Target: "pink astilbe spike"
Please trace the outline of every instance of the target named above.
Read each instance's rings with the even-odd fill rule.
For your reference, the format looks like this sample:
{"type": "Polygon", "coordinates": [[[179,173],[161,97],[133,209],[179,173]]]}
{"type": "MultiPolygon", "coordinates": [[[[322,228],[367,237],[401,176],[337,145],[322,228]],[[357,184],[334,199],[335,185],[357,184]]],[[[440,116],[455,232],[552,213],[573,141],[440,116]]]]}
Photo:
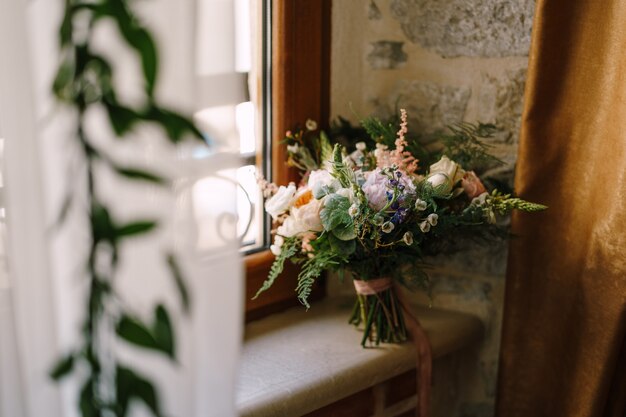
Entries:
{"type": "Polygon", "coordinates": [[[408,128],[407,113],[405,109],[401,109],[401,121],[400,128],[397,134],[397,138],[395,142],[395,149],[391,151],[388,151],[386,146],[382,145],[378,145],[375,154],[377,161],[377,166],[383,168],[395,165],[402,171],[408,174],[414,174],[418,168],[418,161],[410,152],[405,150],[406,146],[408,146],[405,136],[408,132],[408,128]]]}

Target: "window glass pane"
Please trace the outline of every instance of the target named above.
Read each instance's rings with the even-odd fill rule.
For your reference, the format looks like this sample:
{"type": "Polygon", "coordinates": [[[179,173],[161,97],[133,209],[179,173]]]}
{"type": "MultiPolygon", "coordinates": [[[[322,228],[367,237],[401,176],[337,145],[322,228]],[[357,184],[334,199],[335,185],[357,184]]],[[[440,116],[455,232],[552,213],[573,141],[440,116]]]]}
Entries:
{"type": "Polygon", "coordinates": [[[266,246],[268,223],[262,209],[263,199],[257,188],[257,174],[270,172],[264,153],[264,134],[267,130],[263,120],[269,118],[261,106],[268,101],[263,95],[269,74],[264,72],[264,59],[270,55],[263,49],[267,48],[263,34],[268,29],[264,25],[262,16],[266,1],[259,2],[252,0],[200,0],[198,8],[198,47],[199,103],[204,103],[195,114],[195,120],[202,131],[213,152],[236,152],[241,155],[242,165],[234,176],[240,184],[237,195],[238,219],[237,229],[242,242],[242,251],[258,250],[266,246]]]}

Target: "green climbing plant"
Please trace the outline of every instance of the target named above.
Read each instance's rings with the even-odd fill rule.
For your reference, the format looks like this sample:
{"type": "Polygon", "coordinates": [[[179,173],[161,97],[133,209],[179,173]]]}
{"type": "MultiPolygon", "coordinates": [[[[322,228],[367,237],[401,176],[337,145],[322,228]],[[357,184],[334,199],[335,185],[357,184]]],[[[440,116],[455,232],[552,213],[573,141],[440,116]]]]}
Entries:
{"type": "MultiPolygon", "coordinates": [[[[75,138],[84,158],[86,189],[90,238],[86,267],[89,289],[79,345],[59,360],[49,374],[56,382],[73,373],[77,373],[81,379],[78,408],[82,417],[127,416],[131,402],[140,401],[157,417],[163,414],[155,384],[129,365],[105,356],[102,340],[116,338],[135,348],[157,352],[175,362],[177,344],[170,313],[164,304],[156,304],[152,321],[146,322],[131,311],[116,289],[115,278],[122,242],[153,232],[159,225],[155,219],[140,219],[127,223],[114,218],[110,207],[102,198],[98,173],[109,168],[127,180],[166,185],[168,181],[156,173],[119,163],[96,144],[86,125],[86,114],[92,109],[106,112],[113,131],[120,140],[132,140],[129,133],[141,126],[149,124],[160,127],[172,143],[176,144],[191,137],[202,141],[201,133],[188,118],[159,104],[154,94],[158,78],[159,62],[158,49],[151,34],[134,13],[128,0],[66,0],[64,15],[59,31],[61,61],[53,86],[53,91],[58,101],[75,112],[75,138]],[[114,62],[96,51],[93,45],[94,30],[105,22],[114,25],[121,38],[140,60],[143,77],[143,104],[132,106],[121,101],[114,85],[114,62]],[[114,330],[110,330],[109,323],[114,323],[114,330]]],[[[190,300],[179,266],[174,255],[168,254],[164,263],[169,266],[184,311],[188,313],[190,300]]],[[[61,224],[72,203],[71,194],[62,209],[61,224]]]]}

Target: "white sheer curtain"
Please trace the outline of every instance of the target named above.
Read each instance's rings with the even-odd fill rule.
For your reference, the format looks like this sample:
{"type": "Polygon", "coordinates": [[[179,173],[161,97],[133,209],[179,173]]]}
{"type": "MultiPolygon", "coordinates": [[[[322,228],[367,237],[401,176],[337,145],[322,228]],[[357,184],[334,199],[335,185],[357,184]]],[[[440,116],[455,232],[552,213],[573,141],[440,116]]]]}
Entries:
{"type": "MultiPolygon", "coordinates": [[[[76,381],[65,382],[61,388],[51,383],[46,374],[56,358],[76,343],[84,302],[83,258],[86,234],[81,197],[62,228],[53,227],[67,190],[81,190],[80,171],[70,171],[80,153],[71,145],[72,116],[56,105],[50,94],[51,81],[58,62],[57,31],[64,0],[0,0],[0,137],[5,139],[1,201],[6,209],[6,244],[0,247],[0,417],[70,417],[76,415],[76,381]]],[[[234,381],[242,334],[243,308],[243,282],[234,217],[236,210],[236,189],[228,174],[240,162],[235,155],[203,151],[191,146],[172,148],[158,131],[148,129],[137,131],[132,145],[114,141],[102,115],[94,114],[88,124],[100,146],[119,160],[154,168],[175,180],[171,190],[128,184],[104,173],[99,184],[103,197],[114,205],[116,215],[123,220],[148,217],[161,220],[160,232],[124,247],[122,265],[117,280],[122,295],[132,303],[136,312],[148,318],[155,301],[166,302],[173,312],[179,312],[178,299],[162,258],[165,251],[172,249],[180,258],[193,298],[192,316],[174,315],[179,346],[178,364],[171,364],[157,355],[140,353],[121,344],[111,344],[118,358],[132,364],[157,382],[166,415],[183,417],[208,416],[223,417],[234,416],[234,381]]],[[[160,49],[161,69],[157,94],[159,100],[187,114],[194,113],[211,92],[198,90],[196,23],[201,11],[194,0],[156,0],[145,3],[133,3],[155,34],[160,49]]],[[[121,76],[116,80],[125,100],[132,102],[137,92],[138,68],[136,57],[122,48],[112,29],[103,26],[95,36],[101,51],[114,58],[121,76]]],[[[227,30],[219,39],[227,43],[235,34],[227,30]]],[[[4,212],[0,211],[0,234],[5,234],[4,212]]],[[[142,407],[135,407],[133,415],[146,415],[142,407]]],[[[225,7],[234,2],[216,1],[225,7]]]]}

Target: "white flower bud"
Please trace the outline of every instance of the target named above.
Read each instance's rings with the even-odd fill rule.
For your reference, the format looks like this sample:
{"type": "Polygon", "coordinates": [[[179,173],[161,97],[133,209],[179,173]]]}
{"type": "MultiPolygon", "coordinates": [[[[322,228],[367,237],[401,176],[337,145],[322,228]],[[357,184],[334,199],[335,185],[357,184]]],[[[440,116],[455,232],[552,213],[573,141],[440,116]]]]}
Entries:
{"type": "Polygon", "coordinates": [[[352,204],[349,209],[348,212],[348,213],[351,217],[355,217],[358,213],[358,207],[356,204],[352,204]]]}
{"type": "Polygon", "coordinates": [[[423,233],[427,233],[430,231],[431,227],[430,223],[427,221],[422,221],[424,222],[420,223],[420,229],[423,233]]]}
{"type": "Polygon", "coordinates": [[[428,205],[426,201],[423,200],[418,198],[415,203],[415,209],[419,211],[423,211],[426,210],[428,205]]]}
{"type": "Polygon", "coordinates": [[[382,226],[382,231],[385,233],[389,233],[394,230],[395,226],[392,222],[385,222],[382,226]]]}
{"type": "Polygon", "coordinates": [[[409,231],[407,231],[403,236],[403,240],[406,245],[411,246],[413,243],[413,234],[409,231]]]}
{"type": "Polygon", "coordinates": [[[283,249],[279,246],[275,245],[271,245],[270,248],[271,253],[275,255],[275,256],[279,256],[282,250],[283,249]]]}
{"type": "Polygon", "coordinates": [[[428,223],[430,223],[431,226],[436,226],[438,221],[438,215],[434,213],[428,215],[427,219],[428,223]]]}
{"type": "Polygon", "coordinates": [[[311,119],[307,119],[306,123],[305,121],[305,128],[306,126],[307,130],[312,131],[317,130],[318,124],[317,126],[317,122],[311,119]]]}
{"type": "Polygon", "coordinates": [[[364,151],[366,150],[366,146],[365,142],[359,142],[355,144],[357,150],[360,151],[364,151]]]}

